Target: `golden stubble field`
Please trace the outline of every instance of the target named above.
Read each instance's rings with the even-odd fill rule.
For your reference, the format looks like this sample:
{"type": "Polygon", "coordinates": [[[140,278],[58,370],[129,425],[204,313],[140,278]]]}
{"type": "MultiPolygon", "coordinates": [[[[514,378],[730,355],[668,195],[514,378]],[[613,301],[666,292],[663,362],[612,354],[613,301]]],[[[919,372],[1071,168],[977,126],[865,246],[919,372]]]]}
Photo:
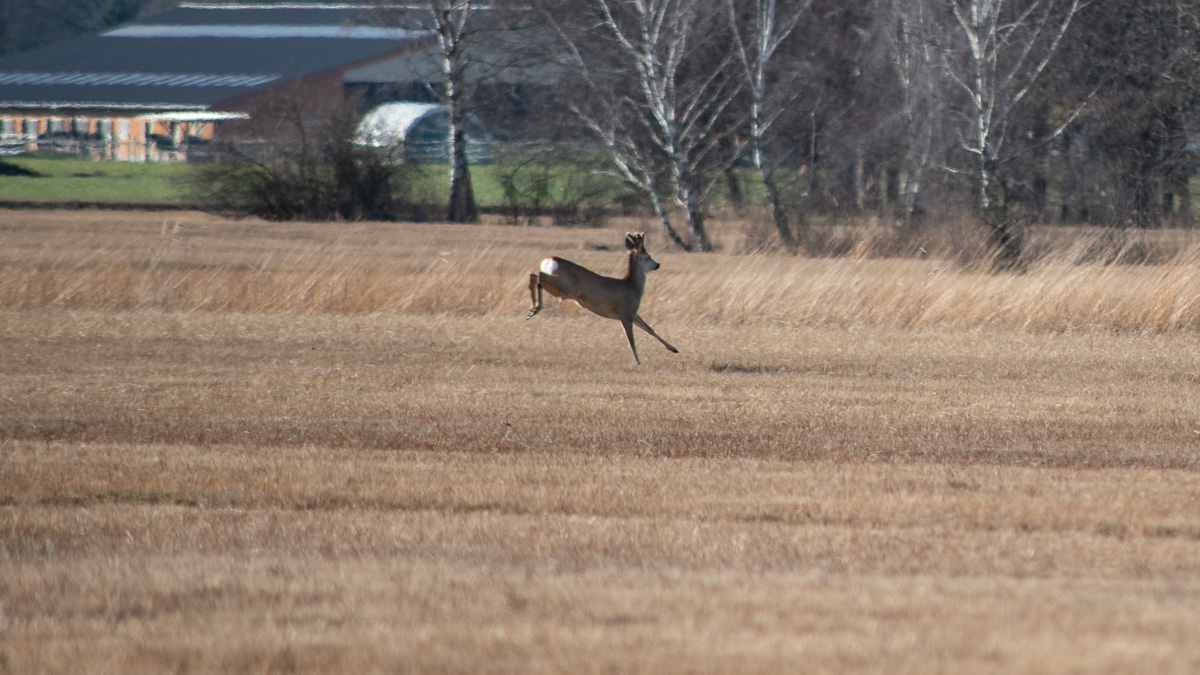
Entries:
{"type": "MultiPolygon", "coordinates": [[[[652,229],[648,248],[664,267],[650,276],[642,316],[682,352],[676,356],[639,331],[639,368],[618,325],[557,301],[529,322],[527,277],[544,255],[560,254],[606,273],[620,272],[625,221],[595,230],[400,224],[271,224],[190,214],[0,212],[0,672],[1128,672],[1191,673],[1200,665],[1200,263],[1195,242],[1156,266],[1075,265],[1067,248],[1019,275],[987,274],[935,259],[801,258],[765,253],[687,255],[670,251],[652,229]]],[[[736,252],[740,234],[728,224],[716,237],[736,252]]]]}

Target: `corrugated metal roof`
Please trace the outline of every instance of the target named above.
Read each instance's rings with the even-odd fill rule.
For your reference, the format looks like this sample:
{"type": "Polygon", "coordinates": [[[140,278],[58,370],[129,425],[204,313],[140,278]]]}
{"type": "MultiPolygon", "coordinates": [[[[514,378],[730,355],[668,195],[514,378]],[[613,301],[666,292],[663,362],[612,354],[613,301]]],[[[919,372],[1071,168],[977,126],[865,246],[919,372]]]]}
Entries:
{"type": "Polygon", "coordinates": [[[377,57],[430,38],[428,32],[363,26],[368,16],[365,7],[346,5],[218,6],[189,5],[113,29],[0,59],[0,107],[36,108],[51,107],[89,107],[201,109],[285,80],[307,76],[377,57]]]}
{"type": "Polygon", "coordinates": [[[262,85],[279,78],[279,74],[235,74],[219,75],[215,74],[147,73],[96,73],[92,72],[78,73],[60,72],[54,73],[38,72],[0,72],[0,85],[120,85],[166,87],[175,86],[210,87],[230,86],[235,87],[262,85]]]}

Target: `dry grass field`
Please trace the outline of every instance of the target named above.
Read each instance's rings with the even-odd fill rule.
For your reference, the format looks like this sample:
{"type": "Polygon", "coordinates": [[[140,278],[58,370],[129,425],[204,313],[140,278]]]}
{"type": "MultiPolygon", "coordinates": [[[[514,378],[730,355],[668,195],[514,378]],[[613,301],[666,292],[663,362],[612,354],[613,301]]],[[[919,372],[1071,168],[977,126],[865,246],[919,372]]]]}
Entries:
{"type": "Polygon", "coordinates": [[[1085,264],[1105,241],[1036,242],[1045,253],[1022,274],[987,274],[946,258],[802,257],[749,252],[735,223],[715,224],[724,254],[676,254],[647,223],[650,251],[664,267],[650,275],[642,315],[682,352],[673,355],[640,331],[637,367],[618,324],[556,300],[529,322],[527,278],[542,256],[557,253],[606,273],[621,272],[624,221],[599,230],[394,224],[271,224],[191,214],[0,212],[0,672],[430,672],[1193,673],[1200,666],[1200,237],[1165,232],[1117,245],[1107,258],[1153,249],[1153,265],[1085,264]]]}

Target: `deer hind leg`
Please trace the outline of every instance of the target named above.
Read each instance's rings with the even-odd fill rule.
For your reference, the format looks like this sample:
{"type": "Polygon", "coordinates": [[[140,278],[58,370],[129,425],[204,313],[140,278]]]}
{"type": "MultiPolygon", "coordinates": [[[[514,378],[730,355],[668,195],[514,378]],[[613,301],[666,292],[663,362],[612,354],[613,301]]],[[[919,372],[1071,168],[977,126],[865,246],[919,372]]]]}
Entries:
{"type": "Polygon", "coordinates": [[[627,319],[620,319],[634,356],[636,364],[640,365],[640,359],[638,358],[632,327],[632,322],[627,319]]]}
{"type": "Polygon", "coordinates": [[[542,308],[542,295],[541,272],[535,272],[530,275],[529,287],[531,295],[532,308],[525,318],[529,319],[536,315],[542,308]]]}
{"type": "MultiPolygon", "coordinates": [[[[669,343],[655,332],[638,314],[633,318],[633,322],[642,329],[657,339],[669,350],[674,353],[679,353],[679,350],[669,343]]],[[[630,337],[631,345],[632,343],[632,337],[630,337]]]]}

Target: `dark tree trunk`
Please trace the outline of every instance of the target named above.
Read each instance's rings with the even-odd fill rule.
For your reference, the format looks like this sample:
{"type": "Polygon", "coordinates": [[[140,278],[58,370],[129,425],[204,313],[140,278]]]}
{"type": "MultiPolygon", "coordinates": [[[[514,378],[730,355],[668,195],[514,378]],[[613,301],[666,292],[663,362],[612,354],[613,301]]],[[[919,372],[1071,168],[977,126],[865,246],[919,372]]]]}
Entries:
{"type": "Polygon", "coordinates": [[[478,221],[478,210],[475,200],[467,161],[465,131],[461,123],[454,123],[453,114],[450,128],[451,144],[450,183],[450,199],[448,207],[448,221],[461,223],[472,223],[478,221]]]}

